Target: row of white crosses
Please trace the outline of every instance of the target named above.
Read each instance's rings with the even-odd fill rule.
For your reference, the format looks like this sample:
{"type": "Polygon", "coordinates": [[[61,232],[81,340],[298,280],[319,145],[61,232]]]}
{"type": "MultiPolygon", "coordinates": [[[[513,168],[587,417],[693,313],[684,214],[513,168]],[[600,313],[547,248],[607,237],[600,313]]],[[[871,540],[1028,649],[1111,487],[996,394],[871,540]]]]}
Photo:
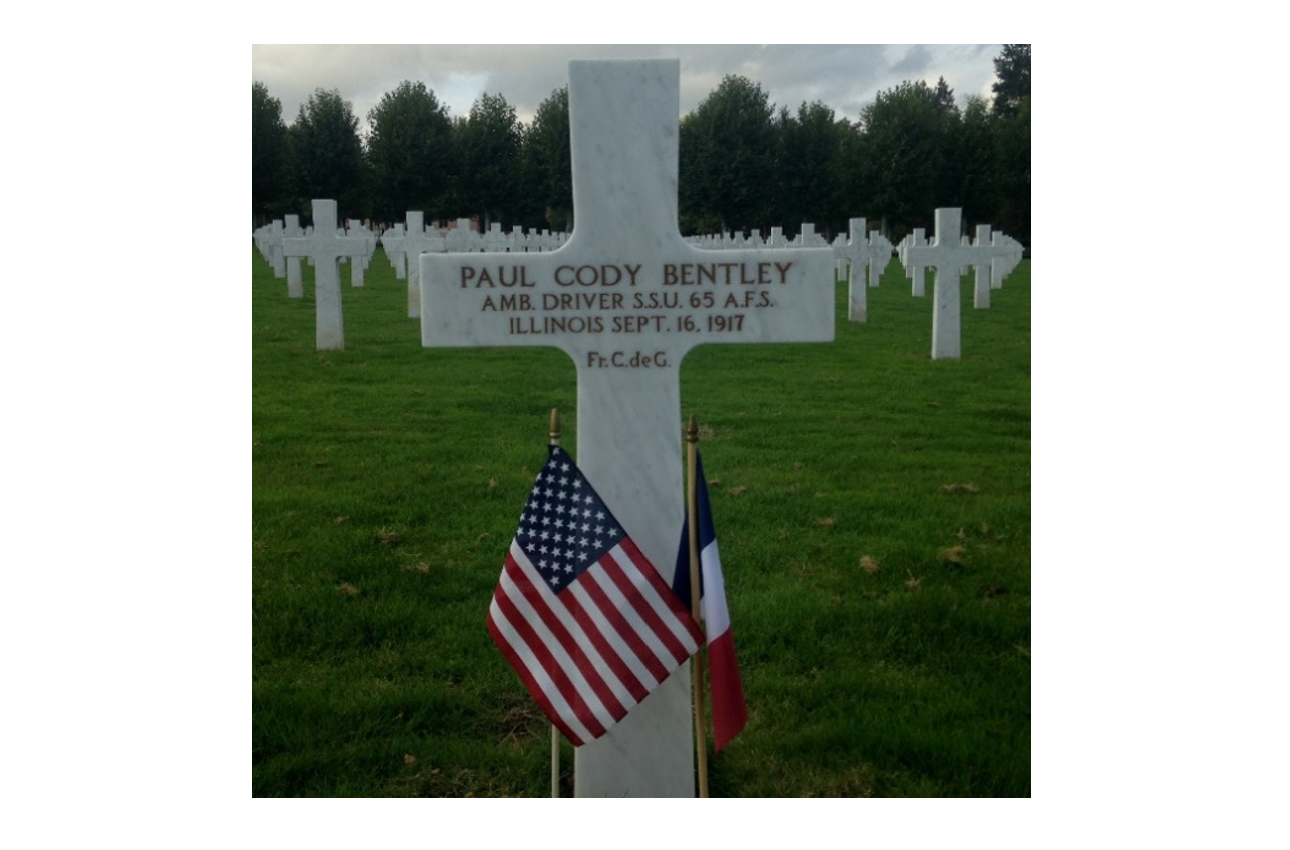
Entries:
{"type": "Polygon", "coordinates": [[[758,231],[750,231],[746,234],[742,231],[686,237],[685,241],[698,248],[714,250],[731,250],[749,248],[783,248],[828,247],[826,240],[815,232],[813,223],[802,223],[798,236],[790,239],[785,236],[782,227],[770,227],[769,235],[763,239],[758,231]]]}
{"type": "MultiPolygon", "coordinates": [[[[256,230],[253,235],[255,245],[270,263],[277,278],[287,277],[289,297],[303,298],[302,258],[316,266],[316,349],[321,350],[344,350],[343,312],[341,300],[339,262],[351,261],[351,286],[364,287],[364,274],[379,238],[359,221],[349,219],[347,228],[337,228],[337,205],[335,200],[315,199],[312,204],[315,227],[302,229],[297,215],[288,215],[256,230]]],[[[524,246],[521,250],[540,250],[555,243],[547,232],[533,238],[524,235],[520,227],[508,236],[496,225],[484,236],[471,231],[468,219],[458,219],[457,228],[441,233],[423,228],[423,213],[409,212],[407,230],[389,231],[380,239],[390,252],[396,271],[405,266],[408,251],[417,256],[424,252],[475,252],[487,250],[513,250],[512,246],[524,246]]],[[[409,317],[418,318],[420,314],[419,264],[413,263],[409,284],[409,317]]]]}
{"type": "Polygon", "coordinates": [[[756,231],[745,236],[743,232],[730,233],[693,237],[686,240],[697,247],[714,250],[728,250],[752,247],[765,248],[832,247],[835,259],[835,274],[846,274],[850,287],[848,316],[850,321],[863,323],[867,321],[866,277],[868,286],[876,287],[882,272],[892,257],[895,248],[878,230],[866,231],[866,218],[851,218],[849,224],[849,234],[838,234],[831,246],[821,235],[817,234],[813,223],[803,223],[797,237],[791,240],[784,237],[781,227],[772,227],[768,238],[764,242],[756,231]]]}
{"type": "MultiPolygon", "coordinates": [[[[992,249],[989,255],[988,274],[985,266],[978,264],[973,267],[978,271],[974,293],[974,307],[984,309],[990,306],[990,289],[1000,289],[1004,278],[1018,265],[1024,254],[1024,247],[1014,239],[1000,231],[991,230],[990,225],[978,225],[975,240],[969,243],[966,234],[962,238],[963,243],[975,246],[988,245],[992,249]]],[[[924,268],[906,263],[907,247],[927,247],[924,228],[915,228],[897,247],[897,252],[908,271],[913,283],[912,294],[919,297],[924,296],[924,268]]]]}
{"type": "MultiPolygon", "coordinates": [[[[958,289],[958,272],[971,265],[975,270],[974,308],[989,309],[991,289],[1000,288],[1004,278],[1021,261],[1023,249],[1020,243],[987,225],[977,225],[975,239],[966,236],[958,237],[961,227],[961,209],[936,209],[936,240],[928,245],[923,228],[917,228],[895,248],[877,229],[866,232],[865,218],[850,218],[848,235],[839,234],[832,244],[839,274],[845,271],[849,285],[848,320],[859,323],[867,322],[867,287],[877,287],[882,272],[895,252],[913,281],[912,295],[923,297],[925,268],[937,268],[933,316],[932,359],[957,359],[961,357],[961,329],[958,289]],[[940,268],[956,270],[942,279],[940,268]]],[[[826,244],[815,232],[813,224],[804,223],[797,239],[784,239],[781,228],[772,228],[770,237],[763,243],[758,233],[723,234],[691,238],[689,242],[705,249],[725,250],[752,245],[760,247],[809,247],[826,244]]]]}
{"type": "Polygon", "coordinates": [[[293,238],[306,235],[299,225],[298,215],[290,214],[285,216],[285,220],[278,219],[256,230],[254,236],[257,247],[270,263],[276,278],[287,278],[289,297],[298,298],[303,297],[303,288],[300,261],[298,257],[287,259],[283,251],[283,240],[289,237],[293,238]]]}
{"type": "Polygon", "coordinates": [[[279,267],[282,257],[280,247],[283,223],[280,219],[256,229],[253,233],[254,244],[264,258],[273,268],[276,277],[283,277],[283,270],[279,267]]]}
{"type": "Polygon", "coordinates": [[[936,269],[933,298],[932,359],[957,359],[961,357],[960,277],[970,265],[975,270],[974,308],[985,309],[990,307],[990,289],[1001,287],[1003,279],[1019,263],[1022,256],[1022,245],[1004,234],[992,231],[990,225],[978,225],[974,239],[961,235],[961,208],[942,208],[935,211],[935,240],[928,245],[922,228],[915,229],[898,247],[897,252],[906,271],[913,281],[912,294],[921,297],[924,293],[924,270],[930,266],[936,269]]]}
{"type": "MultiPolygon", "coordinates": [[[[923,297],[926,268],[936,268],[933,302],[932,360],[961,358],[961,323],[957,278],[969,265],[975,269],[974,308],[989,309],[991,289],[996,289],[1021,260],[1024,248],[1017,241],[987,225],[977,225],[975,240],[963,234],[955,244],[952,235],[961,229],[961,209],[936,209],[935,241],[927,243],[924,228],[916,228],[895,250],[878,230],[867,231],[865,218],[850,219],[849,234],[836,237],[832,246],[838,269],[846,272],[849,286],[848,319],[860,323],[867,322],[867,287],[875,287],[894,249],[912,281],[912,296],[923,297]],[[941,268],[957,270],[942,277],[941,268]]],[[[469,219],[458,219],[455,228],[441,232],[424,226],[423,212],[409,211],[407,229],[398,224],[380,236],[398,277],[408,278],[408,317],[420,318],[420,263],[407,264],[406,256],[427,253],[526,253],[554,250],[567,242],[568,234],[526,233],[519,226],[506,233],[495,223],[485,235],[471,231],[469,219]]],[[[316,262],[312,247],[313,229],[302,230],[295,214],[256,230],[254,243],[271,264],[277,277],[287,277],[289,297],[303,297],[300,258],[316,262]]],[[[376,235],[352,219],[347,230],[335,229],[335,201],[314,201],[314,219],[343,242],[318,242],[345,246],[333,260],[352,259],[352,286],[363,287],[363,273],[376,245],[376,235]]],[[[690,245],[711,250],[819,247],[828,245],[809,222],[803,224],[796,239],[786,239],[780,227],[773,227],[765,241],[755,232],[689,238],[690,245]]],[[[343,349],[343,317],[340,303],[338,270],[326,267],[318,277],[317,320],[318,350],[343,349]],[[330,280],[336,278],[334,293],[330,280]]],[[[319,257],[330,258],[330,248],[319,257]]]]}
{"type": "Polygon", "coordinates": [[[509,253],[550,251],[558,248],[568,240],[568,233],[553,234],[546,230],[536,233],[525,233],[522,227],[516,226],[508,233],[503,232],[501,224],[493,223],[486,235],[473,232],[469,219],[457,219],[453,229],[439,230],[425,225],[423,211],[408,211],[406,225],[396,224],[382,234],[380,240],[395,271],[396,279],[408,279],[408,318],[421,318],[420,267],[418,262],[409,262],[408,257],[418,258],[423,253],[452,253],[497,252],[509,253]]]}
{"type": "MultiPolygon", "coordinates": [[[[257,248],[270,264],[276,277],[288,279],[288,297],[299,298],[303,296],[300,256],[287,256],[284,252],[284,239],[312,236],[313,228],[301,228],[297,215],[286,215],[284,220],[276,220],[255,230],[253,236],[257,248]]],[[[374,251],[377,239],[376,235],[357,220],[349,220],[345,229],[337,229],[337,235],[356,238],[361,249],[358,253],[341,258],[352,260],[351,281],[354,287],[364,286],[364,273],[374,251]]]]}

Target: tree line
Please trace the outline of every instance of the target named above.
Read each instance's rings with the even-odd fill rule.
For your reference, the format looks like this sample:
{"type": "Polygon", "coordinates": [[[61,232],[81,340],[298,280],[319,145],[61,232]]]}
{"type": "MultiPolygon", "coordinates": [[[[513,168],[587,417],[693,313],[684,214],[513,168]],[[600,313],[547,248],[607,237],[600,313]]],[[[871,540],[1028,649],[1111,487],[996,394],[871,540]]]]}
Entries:
{"type": "MultiPolygon", "coordinates": [[[[895,242],[916,226],[929,227],[936,207],[962,207],[964,224],[987,223],[1028,245],[1030,237],[1030,45],[1005,45],[994,61],[996,76],[991,100],[969,95],[961,108],[947,82],[906,81],[880,93],[851,120],[820,102],[802,103],[796,111],[773,105],[759,83],[738,75],[729,75],[680,123],[679,220],[684,234],[760,229],[779,224],[789,236],[805,221],[827,236],[846,232],[848,217],[863,216],[895,242]]],[[[481,94],[466,116],[454,117],[424,83],[406,81],[384,96],[367,115],[369,130],[362,135],[351,105],[337,90],[315,90],[290,125],[283,120],[281,103],[259,81],[253,82],[253,224],[258,225],[291,212],[307,218],[311,198],[336,198],[342,217],[401,222],[408,210],[424,210],[428,221],[478,216],[481,222],[568,231],[573,225],[567,86],[553,91],[526,126],[501,94],[481,94]]]]}

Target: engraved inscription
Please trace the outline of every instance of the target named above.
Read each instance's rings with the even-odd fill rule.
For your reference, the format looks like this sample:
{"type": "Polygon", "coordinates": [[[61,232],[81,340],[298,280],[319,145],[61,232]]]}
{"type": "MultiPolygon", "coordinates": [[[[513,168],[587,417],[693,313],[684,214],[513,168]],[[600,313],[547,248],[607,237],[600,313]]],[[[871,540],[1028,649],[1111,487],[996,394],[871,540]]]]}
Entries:
{"type": "Polygon", "coordinates": [[[543,338],[598,337],[593,346],[606,348],[586,355],[588,369],[649,369],[668,365],[667,354],[652,349],[672,337],[723,339],[762,329],[762,312],[772,313],[802,279],[795,258],[761,261],[713,258],[690,262],[654,263],[617,262],[536,264],[480,257],[478,262],[466,260],[453,273],[453,285],[482,317],[496,315],[504,324],[492,326],[522,344],[543,344],[543,338]]]}
{"type": "MultiPolygon", "coordinates": [[[[570,335],[643,336],[738,334],[747,328],[749,315],[777,308],[777,292],[791,285],[794,261],[712,261],[649,264],[621,262],[566,264],[544,268],[515,263],[468,263],[461,266],[455,282],[460,289],[475,292],[480,314],[507,313],[506,333],[516,338],[570,335]]],[[[665,353],[625,348],[587,354],[587,366],[594,368],[651,368],[668,365],[665,353]]]]}

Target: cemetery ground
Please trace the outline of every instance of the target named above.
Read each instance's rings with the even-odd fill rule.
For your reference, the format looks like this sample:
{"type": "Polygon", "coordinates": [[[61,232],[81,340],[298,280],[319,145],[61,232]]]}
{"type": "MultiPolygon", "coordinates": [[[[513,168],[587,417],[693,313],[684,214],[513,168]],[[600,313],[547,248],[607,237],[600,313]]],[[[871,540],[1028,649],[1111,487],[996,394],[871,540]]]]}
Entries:
{"type": "MultiPolygon", "coordinates": [[[[931,281],[918,299],[894,258],[877,288],[868,289],[868,324],[847,322],[846,284],[836,286],[837,334],[834,343],[699,347],[687,356],[681,374],[683,413],[697,415],[749,718],[744,732],[710,762],[712,796],[1028,796],[1030,792],[1030,260],[1024,260],[982,310],[972,309],[972,273],[961,281],[963,359],[931,361],[931,281]]],[[[485,616],[518,517],[546,449],[549,410],[564,413],[563,445],[576,447],[575,371],[567,355],[552,349],[423,349],[419,321],[407,318],[407,289],[378,248],[359,290],[342,271],[346,351],[316,352],[311,268],[305,267],[305,299],[293,299],[253,247],[252,794],[258,796],[549,796],[549,725],[487,634],[485,616]]],[[[563,744],[562,795],[572,794],[572,750],[563,744]]]]}

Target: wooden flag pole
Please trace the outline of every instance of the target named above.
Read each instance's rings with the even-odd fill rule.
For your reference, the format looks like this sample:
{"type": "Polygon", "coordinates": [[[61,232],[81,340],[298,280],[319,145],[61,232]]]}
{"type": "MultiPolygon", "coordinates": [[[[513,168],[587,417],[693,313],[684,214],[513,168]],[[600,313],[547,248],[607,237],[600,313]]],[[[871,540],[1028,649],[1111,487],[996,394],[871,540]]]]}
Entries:
{"type": "MultiPolygon", "coordinates": [[[[697,499],[697,452],[698,430],[696,418],[691,414],[686,432],[687,452],[687,509],[690,562],[690,581],[692,605],[692,614],[696,622],[702,627],[701,614],[700,561],[697,499]]],[[[703,648],[693,655],[692,674],[694,717],[700,798],[709,798],[708,779],[704,717],[703,648]]]]}
{"type": "Polygon", "coordinates": [[[551,798],[559,798],[559,748],[560,734],[558,729],[553,723],[551,726],[551,798]]]}
{"type": "MultiPolygon", "coordinates": [[[[551,798],[559,798],[559,768],[560,754],[559,749],[560,733],[554,722],[551,726],[551,798]]],[[[552,408],[550,415],[549,434],[549,446],[556,446],[560,445],[561,431],[560,415],[557,408],[552,408]]]]}

